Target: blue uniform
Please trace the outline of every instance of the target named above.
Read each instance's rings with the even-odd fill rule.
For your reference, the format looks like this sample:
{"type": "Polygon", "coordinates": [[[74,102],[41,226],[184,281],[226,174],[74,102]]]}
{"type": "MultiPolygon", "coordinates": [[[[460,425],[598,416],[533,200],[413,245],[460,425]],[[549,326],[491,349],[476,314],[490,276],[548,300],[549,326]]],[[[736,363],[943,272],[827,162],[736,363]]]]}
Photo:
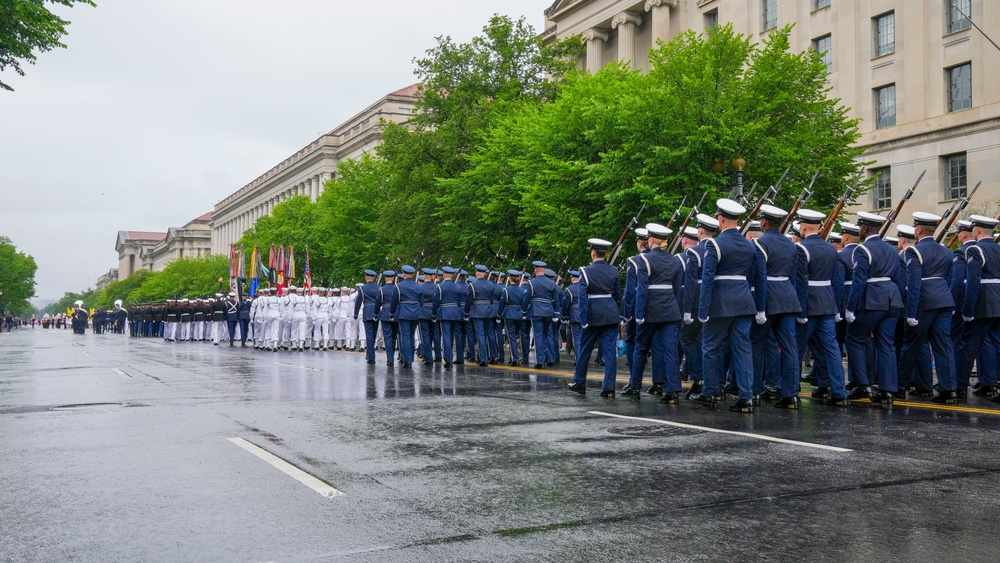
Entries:
{"type": "Polygon", "coordinates": [[[380,303],[379,314],[378,318],[381,324],[388,366],[394,365],[394,357],[396,346],[396,340],[398,336],[398,325],[396,314],[399,301],[400,293],[396,284],[387,284],[380,288],[380,303]]]}
{"type": "Polygon", "coordinates": [[[639,256],[636,274],[636,287],[634,305],[636,327],[636,344],[632,360],[629,385],[635,389],[640,389],[647,355],[652,355],[652,383],[663,385],[665,393],[676,393],[682,390],[679,368],[678,343],[680,322],[682,318],[680,306],[685,271],[681,257],[671,255],[657,247],[639,256]]]}
{"type": "Polygon", "coordinates": [[[765,374],[764,367],[769,345],[776,346],[780,353],[774,365],[769,365],[770,372],[777,376],[774,387],[785,397],[797,396],[800,364],[796,336],[796,317],[802,308],[796,289],[801,282],[802,271],[799,267],[800,257],[795,245],[776,228],[764,232],[754,242],[759,254],[758,258],[765,261],[767,276],[766,323],[753,325],[751,329],[751,342],[753,358],[754,394],[759,395],[765,391],[765,374]]]}
{"type": "Polygon", "coordinates": [[[431,363],[433,354],[434,361],[441,361],[441,354],[439,326],[436,320],[440,303],[439,285],[426,281],[419,285],[423,300],[423,307],[420,321],[421,347],[421,355],[425,363],[431,363]]]}
{"type": "Polygon", "coordinates": [[[462,361],[464,350],[464,311],[465,293],[467,289],[467,284],[461,284],[448,280],[439,284],[440,302],[438,309],[438,321],[442,335],[444,361],[449,364],[455,361],[457,351],[457,360],[462,361]]]}
{"type": "Polygon", "coordinates": [[[635,293],[637,285],[637,273],[638,261],[642,255],[648,252],[648,250],[643,250],[637,255],[630,257],[626,260],[626,279],[624,293],[622,299],[622,307],[621,316],[625,322],[625,332],[626,356],[628,367],[631,374],[633,371],[632,366],[635,349],[635,343],[637,328],[635,320],[635,293]]]}
{"type": "Polygon", "coordinates": [[[550,332],[553,319],[556,315],[560,290],[551,279],[543,276],[537,276],[530,280],[522,298],[522,312],[530,318],[534,335],[535,345],[536,365],[543,365],[556,362],[556,358],[550,356],[550,349],[547,343],[547,336],[550,332]]]}
{"type": "Polygon", "coordinates": [[[474,322],[478,351],[478,360],[480,364],[488,363],[490,359],[490,348],[489,341],[494,338],[494,321],[495,317],[494,304],[498,297],[496,284],[484,278],[478,278],[469,283],[469,291],[465,306],[465,313],[474,322]]]}
{"type": "Polygon", "coordinates": [[[901,296],[903,283],[897,252],[877,235],[870,235],[862,244],[856,247],[853,256],[852,285],[845,311],[856,314],[854,322],[850,323],[847,333],[848,362],[855,375],[860,386],[867,387],[876,374],[869,374],[869,349],[874,353],[880,392],[895,393],[898,389],[898,375],[893,336],[896,323],[903,305],[901,296]]]}
{"type": "Polygon", "coordinates": [[[563,316],[564,322],[569,324],[573,346],[574,356],[580,345],[580,338],[582,331],[580,322],[579,305],[579,280],[566,288],[563,300],[563,316]]]}
{"type": "Polygon", "coordinates": [[[463,355],[470,361],[474,361],[476,357],[476,339],[474,327],[474,323],[470,320],[468,314],[465,313],[465,306],[466,300],[470,298],[470,285],[467,280],[463,279],[455,282],[463,290],[463,299],[461,305],[461,310],[463,313],[463,321],[462,326],[463,338],[466,349],[462,350],[456,350],[456,361],[461,360],[463,355]]]}
{"type": "Polygon", "coordinates": [[[246,339],[247,340],[250,321],[250,312],[252,304],[252,299],[245,298],[240,301],[238,312],[238,320],[240,328],[240,334],[241,344],[245,345],[246,339]]]}
{"type": "Polygon", "coordinates": [[[504,323],[511,352],[511,362],[518,365],[522,360],[527,358],[528,351],[530,344],[522,337],[523,333],[524,316],[521,307],[524,291],[519,285],[507,285],[502,288],[499,303],[499,314],[504,323]]]}
{"type": "Polygon", "coordinates": [[[225,303],[226,309],[226,313],[225,313],[229,335],[229,339],[232,344],[236,339],[235,332],[239,322],[239,312],[240,306],[239,302],[228,298],[225,303]]]}
{"type": "Polygon", "coordinates": [[[605,361],[605,371],[602,391],[615,391],[615,381],[617,369],[616,354],[616,338],[621,317],[618,302],[620,295],[619,270],[602,260],[596,260],[592,264],[581,269],[579,304],[580,317],[582,329],[580,347],[577,352],[574,380],[578,385],[585,385],[587,366],[593,349],[598,342],[605,361]]]}
{"type": "Polygon", "coordinates": [[[372,281],[364,284],[358,292],[355,300],[354,319],[358,319],[361,312],[361,319],[364,323],[366,338],[366,346],[365,350],[366,360],[371,362],[375,360],[375,345],[378,328],[378,316],[381,305],[382,293],[380,286],[372,281]]]}
{"type": "Polygon", "coordinates": [[[503,327],[502,320],[499,313],[500,301],[503,290],[503,286],[495,281],[489,280],[493,287],[494,295],[494,299],[491,305],[492,321],[492,335],[488,342],[489,358],[490,362],[502,362],[504,358],[503,335],[503,327]]]}
{"type": "MultiPolygon", "coordinates": [[[[844,294],[844,269],[834,245],[813,234],[806,237],[797,246],[801,274],[796,289],[802,307],[797,317],[808,321],[798,325],[797,344],[799,356],[796,360],[796,366],[800,366],[801,357],[805,355],[807,347],[812,351],[815,363],[822,367],[816,371],[820,387],[828,388],[833,399],[840,400],[847,397],[840,349],[837,345],[835,319],[842,309],[844,294]]],[[[782,389],[782,396],[789,397],[798,392],[796,379],[796,389],[782,389]]]]}
{"type": "MultiPolygon", "coordinates": [[[[928,341],[933,349],[940,388],[944,391],[956,391],[954,347],[951,338],[951,322],[955,304],[951,289],[953,261],[951,252],[932,237],[925,237],[904,251],[906,279],[906,297],[905,318],[917,320],[917,326],[905,326],[899,365],[899,387],[905,390],[913,379],[920,358],[928,341]]],[[[930,392],[932,388],[931,374],[927,372],[916,382],[918,391],[930,392]]]]}
{"type": "Polygon", "coordinates": [[[399,345],[404,365],[413,363],[415,334],[419,326],[419,322],[423,313],[423,292],[418,284],[412,279],[404,279],[397,284],[399,295],[398,307],[395,318],[398,322],[399,330],[399,345]]]}
{"type": "Polygon", "coordinates": [[[709,239],[703,239],[696,245],[688,249],[682,254],[686,263],[685,271],[682,313],[689,316],[690,320],[686,322],[681,330],[680,339],[685,356],[685,363],[689,379],[693,382],[699,382],[703,381],[702,324],[698,317],[698,309],[700,298],[702,267],[707,246],[705,242],[709,239]]]}
{"type": "Polygon", "coordinates": [[[997,353],[1000,348],[1000,246],[990,238],[982,238],[966,250],[966,288],[961,310],[964,317],[973,317],[972,321],[966,321],[963,334],[964,348],[959,369],[965,382],[970,378],[972,363],[977,360],[978,372],[981,389],[997,387],[998,381],[998,360],[997,353]]]}
{"type": "Polygon", "coordinates": [[[703,355],[704,395],[712,397],[721,394],[720,381],[727,339],[741,400],[753,400],[753,367],[749,333],[754,313],[764,311],[767,295],[765,262],[760,258],[755,246],[735,228],[728,228],[715,238],[707,241],[702,274],[702,286],[699,301],[699,317],[703,322],[703,355]]]}
{"type": "Polygon", "coordinates": [[[951,336],[953,345],[956,371],[956,390],[962,393],[966,393],[969,386],[970,373],[963,371],[962,364],[965,343],[963,337],[965,323],[962,314],[962,306],[964,305],[967,276],[966,253],[968,248],[976,244],[976,240],[968,240],[953,252],[953,261],[951,288],[953,299],[956,306],[952,318],[951,336]]]}

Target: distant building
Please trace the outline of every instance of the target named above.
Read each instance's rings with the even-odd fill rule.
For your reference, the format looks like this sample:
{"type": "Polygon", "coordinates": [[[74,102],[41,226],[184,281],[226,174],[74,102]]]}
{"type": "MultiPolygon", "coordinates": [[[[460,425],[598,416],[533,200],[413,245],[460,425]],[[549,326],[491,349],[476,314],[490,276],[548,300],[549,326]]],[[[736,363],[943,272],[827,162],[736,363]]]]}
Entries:
{"type": "Polygon", "coordinates": [[[113,281],[118,281],[119,279],[118,275],[119,269],[117,268],[112,268],[106,273],[97,278],[95,284],[96,290],[101,290],[105,288],[113,281]]]}
{"type": "Polygon", "coordinates": [[[229,245],[239,240],[245,231],[250,229],[258,218],[270,214],[275,205],[296,195],[308,195],[314,202],[323,190],[324,183],[333,178],[340,162],[358,157],[376,147],[381,139],[380,120],[404,124],[412,116],[417,99],[418,85],[412,86],[390,93],[331,131],[325,134],[246,185],[216,204],[213,214],[212,233],[212,251],[217,254],[227,254],[229,245]]]}
{"type": "Polygon", "coordinates": [[[140,269],[152,271],[161,271],[172,261],[188,257],[199,257],[210,254],[212,250],[212,232],[211,227],[212,211],[194,219],[181,227],[170,227],[167,232],[119,231],[116,246],[119,257],[119,265],[116,279],[125,279],[140,269]]]}

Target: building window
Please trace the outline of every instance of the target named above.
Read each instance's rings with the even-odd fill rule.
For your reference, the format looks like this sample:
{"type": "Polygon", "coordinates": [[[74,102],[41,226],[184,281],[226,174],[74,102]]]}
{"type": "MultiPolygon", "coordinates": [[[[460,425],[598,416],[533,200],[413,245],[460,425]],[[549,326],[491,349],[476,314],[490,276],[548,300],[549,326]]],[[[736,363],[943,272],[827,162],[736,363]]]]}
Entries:
{"type": "Polygon", "coordinates": [[[876,128],[879,129],[886,127],[892,126],[896,124],[896,114],[895,85],[891,84],[875,90],[876,128]]]}
{"type": "Polygon", "coordinates": [[[817,10],[823,8],[829,7],[831,3],[831,0],[814,0],[814,10],[817,10]]]}
{"type": "Polygon", "coordinates": [[[889,12],[875,18],[875,44],[876,56],[881,56],[894,52],[894,12],[889,12]]]}
{"type": "Polygon", "coordinates": [[[949,86],[948,97],[948,111],[950,112],[968,108],[972,106],[971,97],[971,62],[947,69],[949,86]]]}
{"type": "Polygon", "coordinates": [[[763,26],[764,30],[768,30],[777,27],[777,0],[762,0],[763,22],[763,26]]]}
{"type": "Polygon", "coordinates": [[[946,195],[946,199],[956,199],[965,197],[967,192],[967,166],[966,153],[946,157],[945,177],[946,195]]]}
{"type": "Polygon", "coordinates": [[[946,4],[948,13],[948,32],[952,33],[966,29],[970,27],[971,7],[971,0],[946,0],[946,4]]]}
{"type": "Polygon", "coordinates": [[[813,49],[819,54],[821,59],[826,66],[828,73],[831,69],[832,63],[832,35],[827,35],[822,37],[818,38],[813,41],[813,49]]]}
{"type": "Polygon", "coordinates": [[[891,194],[891,171],[889,167],[885,168],[873,170],[873,172],[876,176],[876,181],[874,191],[874,205],[875,209],[883,209],[888,208],[892,205],[891,194]]]}
{"type": "Polygon", "coordinates": [[[714,29],[718,26],[718,9],[704,13],[705,29],[706,31],[714,29]]]}

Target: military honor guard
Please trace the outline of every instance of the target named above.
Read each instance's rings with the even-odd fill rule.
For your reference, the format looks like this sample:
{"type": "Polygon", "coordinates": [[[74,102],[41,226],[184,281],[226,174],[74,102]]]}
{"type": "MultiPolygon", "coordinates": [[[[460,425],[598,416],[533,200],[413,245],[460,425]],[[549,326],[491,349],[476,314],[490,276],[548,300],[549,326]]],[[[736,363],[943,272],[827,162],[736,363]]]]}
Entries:
{"type": "Polygon", "coordinates": [[[366,269],[364,272],[365,282],[358,293],[355,300],[353,318],[362,320],[364,324],[366,343],[365,352],[367,364],[375,364],[375,344],[378,327],[379,310],[382,302],[382,289],[375,281],[377,274],[374,270],[366,269]]]}
{"type": "Polygon", "coordinates": [[[384,284],[380,289],[380,301],[381,305],[378,318],[380,322],[384,341],[388,367],[394,366],[394,357],[396,350],[396,341],[398,337],[398,324],[396,315],[400,294],[395,282],[396,271],[386,269],[383,273],[384,284]]]}
{"type": "Polygon", "coordinates": [[[697,214],[697,227],[694,233],[687,231],[683,234],[682,245],[687,246],[683,253],[686,266],[682,310],[684,327],[681,332],[681,344],[684,351],[686,368],[692,385],[687,394],[688,398],[702,393],[704,380],[702,324],[698,317],[702,279],[702,267],[707,249],[707,241],[713,238],[719,227],[719,223],[712,217],[706,214],[697,214]]]}
{"type": "Polygon", "coordinates": [[[551,330],[552,319],[556,316],[559,290],[553,281],[544,275],[547,264],[542,261],[532,261],[535,272],[526,289],[522,298],[522,312],[526,317],[530,318],[534,340],[536,361],[534,367],[539,370],[546,366],[554,365],[556,359],[550,356],[551,348],[547,344],[547,336],[551,330]]]}
{"type": "Polygon", "coordinates": [[[622,310],[621,315],[624,320],[626,354],[627,364],[631,373],[635,349],[636,327],[634,316],[638,260],[643,254],[649,251],[649,233],[644,227],[635,229],[637,254],[626,259],[626,277],[624,293],[622,299],[622,310]]]}
{"type": "Polygon", "coordinates": [[[443,359],[445,367],[451,367],[454,363],[463,364],[464,344],[464,319],[465,289],[453,280],[458,270],[450,266],[443,266],[442,271],[443,280],[439,286],[438,322],[442,336],[443,359]]]}
{"type": "Polygon", "coordinates": [[[437,321],[441,298],[439,285],[435,283],[438,270],[434,268],[423,268],[424,279],[420,286],[423,298],[423,306],[420,321],[420,338],[421,356],[425,365],[430,365],[434,362],[440,362],[442,353],[440,346],[439,326],[437,321]]]}
{"type": "Polygon", "coordinates": [[[966,275],[966,288],[961,310],[964,323],[962,356],[958,358],[960,379],[968,382],[973,362],[977,364],[980,386],[973,394],[977,396],[988,397],[994,402],[1000,402],[998,394],[998,371],[997,352],[1000,348],[1000,247],[994,239],[994,232],[998,224],[996,219],[980,215],[972,215],[970,219],[972,226],[972,235],[976,242],[965,251],[966,275]],[[983,350],[989,350],[988,354],[979,355],[983,350]],[[976,361],[985,357],[987,361],[976,361]]]}
{"type": "Polygon", "coordinates": [[[503,322],[510,351],[511,357],[509,365],[514,366],[519,366],[522,360],[527,361],[529,343],[524,341],[523,336],[524,332],[523,327],[525,316],[521,308],[524,293],[524,289],[520,286],[521,272],[517,270],[512,269],[507,272],[508,284],[502,287],[499,302],[499,314],[503,322]]]}
{"type": "Polygon", "coordinates": [[[404,279],[397,284],[398,298],[397,308],[394,317],[399,328],[398,340],[404,369],[411,369],[415,354],[415,337],[423,311],[423,293],[420,287],[414,280],[416,272],[414,266],[404,265],[402,269],[404,279]]]}
{"type": "Polygon", "coordinates": [[[574,381],[567,387],[572,391],[582,394],[586,392],[586,380],[588,363],[595,346],[599,348],[605,363],[601,397],[611,399],[615,397],[617,368],[615,344],[621,320],[619,305],[620,293],[620,282],[617,268],[607,263],[605,258],[609,249],[614,243],[598,238],[592,238],[587,241],[590,246],[592,263],[580,269],[579,297],[580,317],[582,330],[580,344],[577,351],[574,381]]]}

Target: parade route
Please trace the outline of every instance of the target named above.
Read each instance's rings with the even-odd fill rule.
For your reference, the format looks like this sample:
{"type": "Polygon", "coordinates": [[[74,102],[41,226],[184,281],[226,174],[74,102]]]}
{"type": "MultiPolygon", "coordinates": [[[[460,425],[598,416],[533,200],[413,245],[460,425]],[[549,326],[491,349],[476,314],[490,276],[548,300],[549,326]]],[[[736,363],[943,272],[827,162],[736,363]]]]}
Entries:
{"type": "Polygon", "coordinates": [[[886,407],[858,401],[845,408],[823,407],[803,398],[803,408],[790,412],[765,405],[752,415],[707,410],[688,403],[666,406],[647,394],[640,401],[600,399],[597,368],[586,396],[565,390],[572,367],[567,356],[555,370],[477,366],[385,368],[384,354],[370,367],[361,354],[342,352],[262,352],[246,348],[23,328],[0,336],[0,506],[0,560],[402,561],[487,560],[630,561],[719,560],[796,561],[986,561],[994,559],[993,539],[1000,502],[992,490],[1000,472],[1000,408],[979,397],[955,406],[912,400],[886,407]]]}

